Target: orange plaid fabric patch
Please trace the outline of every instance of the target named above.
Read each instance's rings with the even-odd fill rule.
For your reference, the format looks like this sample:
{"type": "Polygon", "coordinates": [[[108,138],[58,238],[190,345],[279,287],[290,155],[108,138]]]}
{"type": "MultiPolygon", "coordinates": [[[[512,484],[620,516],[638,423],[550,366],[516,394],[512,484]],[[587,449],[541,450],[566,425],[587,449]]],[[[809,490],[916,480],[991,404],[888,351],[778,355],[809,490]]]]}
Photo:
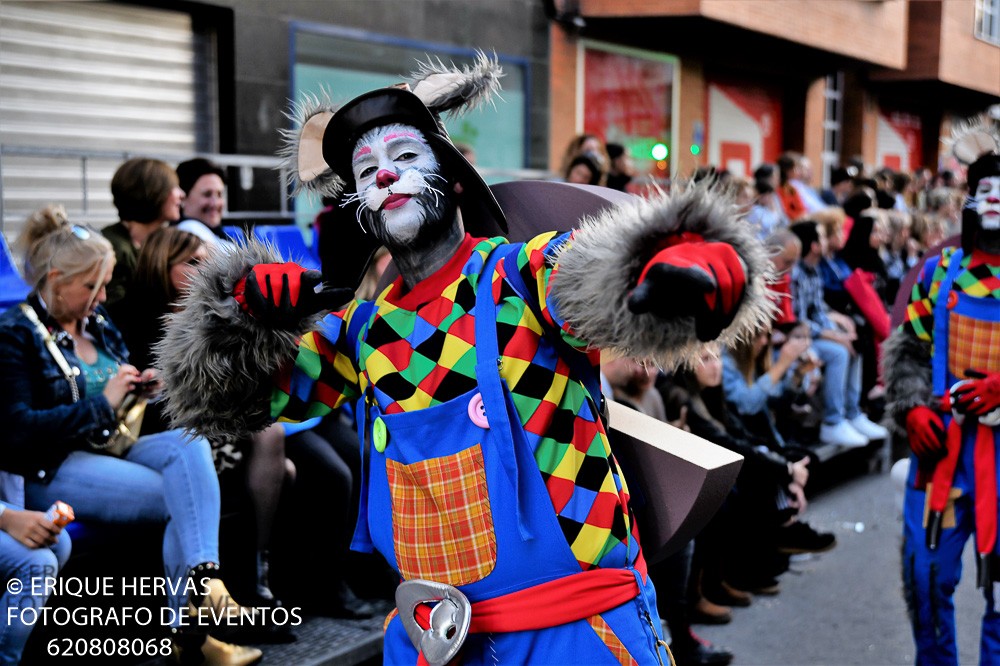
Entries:
{"type": "Polygon", "coordinates": [[[990,372],[1000,371],[1000,322],[989,322],[958,315],[951,311],[949,315],[950,336],[948,355],[949,371],[957,377],[964,378],[966,369],[975,369],[990,372]]]}
{"type": "Polygon", "coordinates": [[[588,622],[593,629],[622,666],[636,666],[637,662],[632,657],[621,641],[615,634],[611,628],[603,619],[600,615],[596,615],[589,618],[588,622]]]}
{"type": "Polygon", "coordinates": [[[393,608],[387,615],[383,623],[383,634],[387,631],[388,627],[391,622],[398,614],[398,608],[393,608]]]}
{"type": "Polygon", "coordinates": [[[486,474],[481,446],[477,444],[454,455],[434,458],[407,465],[387,459],[387,473],[392,495],[393,533],[398,568],[404,579],[426,579],[455,586],[476,582],[486,577],[495,568],[497,553],[496,541],[486,483],[486,474]]]}

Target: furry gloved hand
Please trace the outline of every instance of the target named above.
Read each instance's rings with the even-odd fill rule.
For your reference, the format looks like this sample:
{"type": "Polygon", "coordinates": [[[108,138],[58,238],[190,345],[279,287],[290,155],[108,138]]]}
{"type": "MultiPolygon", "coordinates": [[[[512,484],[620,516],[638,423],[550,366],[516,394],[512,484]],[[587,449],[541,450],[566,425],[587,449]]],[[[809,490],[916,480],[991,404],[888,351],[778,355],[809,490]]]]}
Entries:
{"type": "Polygon", "coordinates": [[[275,328],[290,329],[297,327],[305,317],[340,306],[353,296],[353,291],[345,288],[332,288],[315,289],[322,284],[322,274],[318,271],[305,269],[294,263],[256,264],[234,287],[233,296],[243,310],[262,323],[275,328]]]}
{"type": "Polygon", "coordinates": [[[631,311],[638,314],[649,312],[663,318],[693,316],[695,320],[695,332],[699,340],[708,341],[716,338],[733,320],[745,292],[747,273],[745,265],[731,245],[720,242],[705,242],[696,234],[685,233],[678,236],[676,242],[661,250],[647,263],[639,278],[637,285],[628,298],[628,304],[631,311]]]}
{"type": "Polygon", "coordinates": [[[946,450],[944,424],[939,414],[929,407],[924,405],[920,405],[911,409],[906,415],[906,429],[910,446],[921,464],[933,463],[944,457],[946,450]]]}
{"type": "Polygon", "coordinates": [[[965,374],[970,379],[953,390],[952,398],[957,411],[979,417],[984,416],[995,410],[1000,409],[1000,372],[992,373],[987,373],[975,370],[967,370],[965,374]]]}

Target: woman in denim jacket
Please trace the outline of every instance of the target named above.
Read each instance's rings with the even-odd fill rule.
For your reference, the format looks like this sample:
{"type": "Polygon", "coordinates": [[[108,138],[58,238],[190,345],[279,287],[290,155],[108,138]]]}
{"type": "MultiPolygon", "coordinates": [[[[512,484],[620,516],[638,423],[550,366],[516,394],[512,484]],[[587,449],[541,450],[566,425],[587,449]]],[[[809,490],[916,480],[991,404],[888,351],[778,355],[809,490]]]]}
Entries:
{"type": "Polygon", "coordinates": [[[0,466],[25,478],[25,508],[44,511],[57,499],[72,505],[77,519],[122,524],[166,522],[162,553],[166,578],[181,583],[169,597],[171,626],[188,625],[174,639],[181,651],[202,651],[206,663],[250,663],[261,656],[260,650],[227,645],[208,637],[202,609],[227,607],[235,618],[250,612],[235,605],[218,576],[219,488],[207,441],[173,430],[142,437],[119,458],[103,450],[117,424],[115,411],[131,391],[151,398],[161,389],[156,369],[138,370],[128,363],[128,353],[120,335],[102,308],[115,260],[110,243],[94,230],[69,223],[62,210],[52,206],[30,217],[21,240],[27,251],[27,277],[34,288],[24,303],[0,315],[0,419],[4,424],[0,438],[0,466]]]}

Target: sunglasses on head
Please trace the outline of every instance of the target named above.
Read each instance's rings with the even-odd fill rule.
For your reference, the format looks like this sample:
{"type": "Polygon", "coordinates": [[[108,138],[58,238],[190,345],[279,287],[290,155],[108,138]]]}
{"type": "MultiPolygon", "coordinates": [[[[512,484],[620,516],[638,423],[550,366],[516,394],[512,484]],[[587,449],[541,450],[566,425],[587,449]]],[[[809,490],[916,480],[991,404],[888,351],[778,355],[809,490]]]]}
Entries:
{"type": "Polygon", "coordinates": [[[91,232],[88,228],[78,225],[73,224],[71,228],[71,232],[80,240],[89,240],[91,236],[91,232]]]}

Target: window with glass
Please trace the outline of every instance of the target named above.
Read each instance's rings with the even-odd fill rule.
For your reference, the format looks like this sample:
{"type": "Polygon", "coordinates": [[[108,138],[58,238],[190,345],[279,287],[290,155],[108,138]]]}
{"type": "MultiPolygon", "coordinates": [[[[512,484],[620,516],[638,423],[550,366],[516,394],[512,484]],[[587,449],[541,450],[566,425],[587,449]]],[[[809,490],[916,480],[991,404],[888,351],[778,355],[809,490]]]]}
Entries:
{"type": "Polygon", "coordinates": [[[605,142],[621,144],[629,150],[638,173],[656,182],[669,177],[677,163],[675,147],[676,97],[677,57],[587,41],[584,46],[584,115],[583,132],[601,137],[605,142]]]}
{"type": "Polygon", "coordinates": [[[822,164],[822,187],[829,187],[832,168],[839,166],[842,146],[843,94],[844,82],[844,76],[843,72],[827,75],[824,93],[825,103],[825,113],[823,123],[824,141],[823,150],[821,154],[822,164]]]}
{"type": "Polygon", "coordinates": [[[993,44],[1000,45],[1000,0],[976,0],[975,27],[975,36],[980,39],[984,40],[993,44]]]}

